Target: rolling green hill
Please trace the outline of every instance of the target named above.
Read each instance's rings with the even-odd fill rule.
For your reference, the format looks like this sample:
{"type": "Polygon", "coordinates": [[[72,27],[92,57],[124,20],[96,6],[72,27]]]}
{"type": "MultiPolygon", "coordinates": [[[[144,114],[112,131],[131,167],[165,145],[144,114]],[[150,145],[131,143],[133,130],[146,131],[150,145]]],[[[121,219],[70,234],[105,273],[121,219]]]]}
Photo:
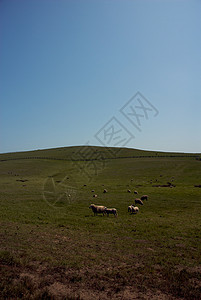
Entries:
{"type": "Polygon", "coordinates": [[[0,263],[1,269],[0,298],[49,299],[175,299],[199,299],[201,291],[201,267],[200,263],[201,251],[201,171],[201,154],[171,153],[127,149],[80,146],[15,153],[0,154],[0,263]],[[92,203],[118,208],[118,217],[94,216],[88,206],[92,203]],[[139,213],[135,215],[129,214],[126,208],[134,202],[136,197],[141,197],[144,193],[150,197],[140,208],[139,213]],[[108,193],[102,193],[105,188],[108,193]],[[138,195],[133,193],[138,190],[138,195]],[[97,198],[92,197],[96,194],[97,198]]]}
{"type": "Polygon", "coordinates": [[[40,158],[68,160],[75,159],[97,159],[101,158],[103,159],[124,158],[129,158],[152,157],[183,157],[200,157],[200,153],[195,154],[189,153],[168,152],[148,151],[141,150],[128,148],[119,148],[91,146],[75,146],[73,147],[67,147],[48,149],[31,151],[19,152],[12,153],[0,154],[0,160],[17,159],[40,158]]]}

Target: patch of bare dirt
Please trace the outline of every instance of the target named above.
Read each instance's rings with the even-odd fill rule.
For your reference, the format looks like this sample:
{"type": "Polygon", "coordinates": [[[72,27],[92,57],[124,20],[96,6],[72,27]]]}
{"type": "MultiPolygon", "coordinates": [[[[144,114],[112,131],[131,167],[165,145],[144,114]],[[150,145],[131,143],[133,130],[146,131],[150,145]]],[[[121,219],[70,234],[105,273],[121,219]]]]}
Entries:
{"type": "MultiPolygon", "coordinates": [[[[3,279],[4,285],[9,284],[0,294],[0,298],[4,299],[7,298],[12,299],[16,298],[27,299],[48,299],[65,299],[63,298],[90,300],[123,299],[121,300],[142,299],[147,300],[151,299],[158,300],[169,300],[188,299],[188,297],[179,298],[168,292],[163,289],[157,289],[160,285],[167,284],[162,274],[162,268],[158,265],[155,266],[155,275],[151,274],[144,274],[139,271],[142,267],[138,264],[129,272],[126,265],[124,266],[106,269],[102,265],[98,270],[87,267],[79,270],[71,268],[61,267],[51,267],[46,263],[43,264],[35,262],[26,267],[1,265],[1,279],[3,279]]],[[[193,276],[189,282],[198,289],[200,288],[200,280],[193,276]]],[[[201,268],[200,266],[188,269],[189,273],[201,273],[201,268]]],[[[184,270],[178,267],[177,272],[179,273],[184,270]]]]}

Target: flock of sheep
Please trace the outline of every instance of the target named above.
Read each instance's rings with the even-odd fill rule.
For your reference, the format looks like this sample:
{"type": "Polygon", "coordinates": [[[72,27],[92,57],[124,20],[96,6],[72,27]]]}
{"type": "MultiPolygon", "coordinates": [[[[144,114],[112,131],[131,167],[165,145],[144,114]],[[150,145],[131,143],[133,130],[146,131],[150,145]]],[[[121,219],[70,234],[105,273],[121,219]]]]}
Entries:
{"type": "MultiPolygon", "coordinates": [[[[103,214],[103,217],[106,213],[108,217],[110,215],[108,214],[113,214],[115,218],[116,217],[118,216],[117,209],[115,208],[106,208],[108,207],[92,204],[88,207],[93,211],[95,217],[98,214],[103,214]]],[[[148,200],[148,195],[144,195],[140,198],[136,198],[135,200],[135,204],[130,204],[132,205],[128,206],[128,212],[132,213],[130,214],[135,214],[139,212],[139,208],[136,206],[134,205],[138,204],[143,205],[143,201],[146,200],[148,200]]],[[[136,194],[139,192],[135,191],[133,192],[136,194]]],[[[106,191],[108,190],[104,190],[104,193],[108,192],[106,191]]],[[[93,195],[93,197],[97,197],[97,195],[93,195]]],[[[91,191],[94,192],[94,190],[91,191]]],[[[127,191],[130,192],[130,190],[127,191]]]]}

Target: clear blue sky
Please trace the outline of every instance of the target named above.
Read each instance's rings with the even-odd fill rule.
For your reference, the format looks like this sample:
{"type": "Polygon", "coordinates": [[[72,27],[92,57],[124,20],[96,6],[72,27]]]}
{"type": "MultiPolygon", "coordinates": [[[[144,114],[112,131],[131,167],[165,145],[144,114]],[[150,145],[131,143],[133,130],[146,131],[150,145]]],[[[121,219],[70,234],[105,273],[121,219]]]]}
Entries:
{"type": "MultiPolygon", "coordinates": [[[[0,149],[0,153],[85,144],[102,145],[101,129],[105,134],[110,124],[114,130],[117,123],[109,123],[117,120],[123,127],[116,127],[116,131],[126,129],[135,137],[127,141],[126,147],[154,150],[189,152],[201,152],[201,16],[201,1],[187,0],[112,0],[108,1],[102,0],[0,0],[0,7],[0,149]],[[155,109],[147,111],[149,115],[140,117],[140,132],[119,110],[139,91],[155,109]]],[[[114,145],[114,139],[106,140],[107,146],[114,145]]],[[[121,141],[117,146],[121,146],[125,143],[121,141]]],[[[125,139],[127,139],[126,133],[122,131],[125,139]]]]}

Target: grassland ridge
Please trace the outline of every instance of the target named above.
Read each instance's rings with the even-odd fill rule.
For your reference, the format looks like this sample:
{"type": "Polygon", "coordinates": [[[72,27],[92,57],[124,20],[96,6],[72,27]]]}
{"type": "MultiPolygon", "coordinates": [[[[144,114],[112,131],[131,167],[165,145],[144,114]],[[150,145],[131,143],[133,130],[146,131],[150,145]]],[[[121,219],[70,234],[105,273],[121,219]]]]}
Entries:
{"type": "Polygon", "coordinates": [[[77,146],[73,147],[55,148],[43,150],[26,151],[24,152],[6,153],[0,154],[0,161],[16,160],[23,159],[45,159],[71,161],[83,161],[106,160],[113,159],[152,158],[157,158],[170,157],[175,158],[184,157],[182,158],[190,157],[194,158],[201,159],[201,153],[190,153],[168,152],[142,150],[127,148],[100,147],[94,146],[77,146]]]}
{"type": "Polygon", "coordinates": [[[108,157],[104,157],[100,159],[96,158],[77,159],[71,158],[65,158],[47,157],[24,157],[12,158],[0,159],[1,162],[5,161],[18,160],[32,159],[45,160],[53,160],[72,161],[93,161],[102,160],[121,159],[125,159],[148,158],[187,158],[193,157],[191,158],[196,158],[196,156],[194,155],[162,155],[152,156],[148,155],[146,156],[140,155],[142,156],[126,156],[108,157]]]}

